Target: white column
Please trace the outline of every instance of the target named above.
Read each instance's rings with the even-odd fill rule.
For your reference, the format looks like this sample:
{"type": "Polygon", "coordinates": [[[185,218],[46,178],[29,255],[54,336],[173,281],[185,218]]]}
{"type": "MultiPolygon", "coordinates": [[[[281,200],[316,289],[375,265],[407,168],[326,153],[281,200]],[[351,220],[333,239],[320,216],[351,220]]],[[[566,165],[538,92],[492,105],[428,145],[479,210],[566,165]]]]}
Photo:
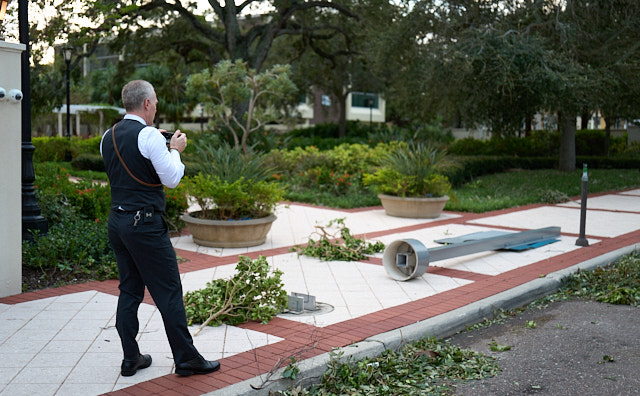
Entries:
{"type": "MultiPolygon", "coordinates": [[[[2,158],[3,168],[0,174],[0,234],[0,298],[21,293],[22,264],[21,259],[22,247],[21,166],[21,148],[22,144],[21,121],[21,104],[5,100],[0,102],[0,136],[2,140],[0,147],[0,158],[2,158]]],[[[21,89],[21,54],[25,49],[25,45],[0,41],[0,86],[8,92],[12,89],[21,89]]]]}
{"type": "Polygon", "coordinates": [[[58,136],[61,137],[63,136],[62,127],[62,112],[58,113],[58,136]]]}

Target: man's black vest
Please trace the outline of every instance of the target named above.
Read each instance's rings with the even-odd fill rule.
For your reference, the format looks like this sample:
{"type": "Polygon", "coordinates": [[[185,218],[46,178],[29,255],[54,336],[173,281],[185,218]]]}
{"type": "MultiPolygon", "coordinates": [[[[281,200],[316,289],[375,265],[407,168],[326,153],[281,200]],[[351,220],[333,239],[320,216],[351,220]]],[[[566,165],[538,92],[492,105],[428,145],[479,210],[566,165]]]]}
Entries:
{"type": "Polygon", "coordinates": [[[156,212],[165,212],[165,196],[163,187],[151,161],[143,157],[138,148],[138,137],[140,132],[145,126],[134,120],[124,119],[106,132],[102,142],[102,153],[106,172],[109,179],[111,190],[111,209],[119,208],[129,211],[135,211],[147,207],[153,207],[156,212]],[[114,127],[117,148],[122,160],[118,157],[113,142],[114,127]]]}

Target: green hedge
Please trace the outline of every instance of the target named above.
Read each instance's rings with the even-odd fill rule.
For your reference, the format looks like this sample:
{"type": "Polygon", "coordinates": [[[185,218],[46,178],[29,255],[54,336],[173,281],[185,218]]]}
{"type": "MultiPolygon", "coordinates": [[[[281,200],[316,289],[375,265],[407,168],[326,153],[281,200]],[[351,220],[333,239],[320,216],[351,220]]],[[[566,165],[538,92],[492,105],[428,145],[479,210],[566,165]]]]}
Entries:
{"type": "Polygon", "coordinates": [[[35,149],[33,156],[34,162],[59,162],[65,160],[66,153],[69,149],[71,153],[72,159],[84,154],[99,155],[100,153],[99,148],[101,136],[85,139],[73,138],[70,140],[65,137],[35,137],[31,139],[35,149]]]}
{"type": "Polygon", "coordinates": [[[427,124],[416,124],[406,127],[401,127],[377,123],[370,126],[368,122],[348,121],[346,127],[345,136],[340,139],[338,125],[334,123],[320,124],[309,127],[292,130],[279,137],[279,142],[276,147],[287,149],[301,148],[312,146],[322,150],[329,150],[337,146],[345,144],[362,144],[374,146],[380,143],[387,143],[395,141],[418,142],[441,145],[453,142],[454,138],[450,131],[445,131],[439,122],[427,124]]]}
{"type": "MultiPolygon", "coordinates": [[[[460,155],[501,155],[531,157],[557,156],[560,143],[560,132],[554,131],[538,130],[523,138],[513,136],[499,137],[486,140],[479,140],[472,138],[459,139],[447,146],[448,153],[460,155]]],[[[577,130],[576,135],[576,156],[605,156],[605,130],[577,130]]],[[[625,133],[622,137],[610,137],[610,154],[623,154],[626,148],[627,136],[625,133]]]]}
{"type": "Polygon", "coordinates": [[[79,170],[90,170],[95,171],[104,172],[105,170],[103,158],[98,154],[81,154],[76,157],[72,159],[71,164],[74,169],[79,170]]]}
{"type": "MultiPolygon", "coordinates": [[[[504,156],[454,156],[454,161],[460,166],[449,169],[446,174],[454,187],[459,186],[479,176],[503,172],[512,169],[525,169],[529,170],[542,169],[555,169],[558,165],[558,159],[555,157],[526,157],[504,156]]],[[[590,169],[640,169],[640,158],[623,157],[583,156],[576,156],[576,168],[580,169],[585,162],[590,169]]]]}

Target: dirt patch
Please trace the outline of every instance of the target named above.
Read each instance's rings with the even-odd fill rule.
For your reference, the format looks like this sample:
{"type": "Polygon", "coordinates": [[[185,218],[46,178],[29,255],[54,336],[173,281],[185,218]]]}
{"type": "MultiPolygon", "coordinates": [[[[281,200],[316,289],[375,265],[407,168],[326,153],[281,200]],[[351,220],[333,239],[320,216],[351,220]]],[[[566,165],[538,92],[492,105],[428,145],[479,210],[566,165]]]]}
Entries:
{"type": "Polygon", "coordinates": [[[91,274],[86,274],[85,278],[78,276],[74,276],[58,274],[49,274],[45,277],[40,269],[36,269],[23,266],[22,269],[22,291],[25,292],[33,291],[41,289],[81,283],[93,280],[91,274]]]}
{"type": "Polygon", "coordinates": [[[495,377],[456,385],[456,395],[510,395],[521,394],[560,395],[640,395],[640,308],[627,306],[604,304],[586,300],[574,300],[553,303],[543,309],[532,308],[510,318],[504,323],[457,334],[449,340],[452,344],[478,351],[486,355],[495,357],[502,371],[495,377]],[[502,352],[492,351],[490,345],[511,348],[502,352]]]}

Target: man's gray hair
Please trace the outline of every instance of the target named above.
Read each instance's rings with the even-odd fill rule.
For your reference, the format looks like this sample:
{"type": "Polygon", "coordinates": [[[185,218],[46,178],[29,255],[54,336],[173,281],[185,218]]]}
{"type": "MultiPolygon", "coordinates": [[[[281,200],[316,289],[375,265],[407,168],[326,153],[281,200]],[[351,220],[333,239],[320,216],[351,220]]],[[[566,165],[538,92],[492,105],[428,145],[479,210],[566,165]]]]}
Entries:
{"type": "Polygon", "coordinates": [[[123,87],[121,95],[123,104],[126,111],[132,111],[139,110],[142,106],[145,100],[153,98],[154,90],[152,84],[144,80],[132,80],[123,87]]]}

